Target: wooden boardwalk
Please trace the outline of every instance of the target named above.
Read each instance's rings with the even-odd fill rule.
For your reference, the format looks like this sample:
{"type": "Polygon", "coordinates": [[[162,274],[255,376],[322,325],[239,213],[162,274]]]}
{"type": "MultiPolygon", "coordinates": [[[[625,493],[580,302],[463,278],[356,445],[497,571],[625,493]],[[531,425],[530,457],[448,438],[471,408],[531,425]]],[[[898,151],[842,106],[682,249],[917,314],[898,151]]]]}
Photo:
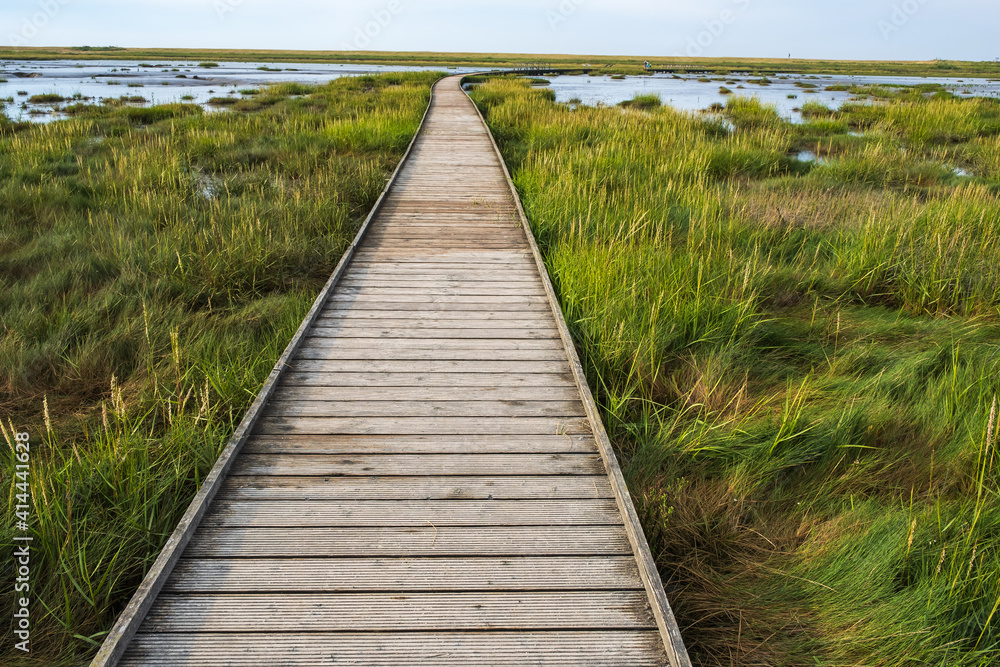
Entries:
{"type": "Polygon", "coordinates": [[[635,515],[551,291],[491,136],[455,77],[439,82],[421,131],[368,224],[297,335],[269,383],[93,664],[97,665],[450,665],[683,666],[689,663],[635,515]]]}

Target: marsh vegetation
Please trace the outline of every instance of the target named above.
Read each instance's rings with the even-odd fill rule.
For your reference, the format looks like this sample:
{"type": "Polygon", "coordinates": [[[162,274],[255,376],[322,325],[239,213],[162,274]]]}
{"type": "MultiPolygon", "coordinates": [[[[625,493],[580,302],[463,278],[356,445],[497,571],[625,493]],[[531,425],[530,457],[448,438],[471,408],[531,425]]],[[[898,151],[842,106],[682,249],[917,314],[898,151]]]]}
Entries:
{"type": "Polygon", "coordinates": [[[518,80],[496,79],[472,91],[502,147],[584,361],[688,646],[702,665],[985,665],[1000,662],[1000,462],[996,454],[1000,346],[1000,102],[911,89],[879,91],[879,104],[804,105],[807,123],[795,126],[752,98],[732,96],[715,115],[683,113],[640,99],[619,109],[559,104],[518,80]],[[824,160],[798,160],[804,150],[824,160]]]}

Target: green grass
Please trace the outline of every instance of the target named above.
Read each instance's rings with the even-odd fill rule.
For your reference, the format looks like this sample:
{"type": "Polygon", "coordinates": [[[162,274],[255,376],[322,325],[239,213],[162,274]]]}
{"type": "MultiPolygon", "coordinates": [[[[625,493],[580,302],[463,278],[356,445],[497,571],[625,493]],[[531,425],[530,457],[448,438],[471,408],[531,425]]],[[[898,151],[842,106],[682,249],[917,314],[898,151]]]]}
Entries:
{"type": "Polygon", "coordinates": [[[808,104],[807,124],[791,125],[758,100],[731,97],[722,111],[735,130],[716,118],[651,107],[644,113],[556,104],[517,80],[497,79],[472,91],[502,147],[606,421],[680,625],[697,665],[984,665],[1000,663],[1000,479],[994,406],[1000,382],[1000,103],[902,92],[876,105],[848,104],[836,111],[808,104]],[[823,164],[801,163],[793,157],[800,150],[816,151],[823,164]],[[953,165],[969,169],[973,177],[955,176],[953,165]]]}
{"type": "Polygon", "coordinates": [[[660,108],[662,105],[661,97],[657,94],[644,94],[642,95],[636,95],[633,99],[625,101],[619,104],[622,108],[628,108],[643,111],[648,111],[660,108]]]}
{"type": "MultiPolygon", "coordinates": [[[[200,106],[181,104],[140,108],[78,104],[71,119],[44,125],[0,123],[0,417],[8,443],[14,429],[32,434],[32,653],[27,657],[4,642],[0,663],[12,665],[84,665],[129,599],[386,183],[421,120],[436,73],[341,78],[326,86],[266,88],[233,106],[239,112],[203,113],[200,106]]],[[[0,473],[1,488],[12,489],[10,453],[0,473]]],[[[0,607],[13,609],[13,585],[3,586],[0,607]]],[[[3,558],[1,580],[12,582],[12,558],[3,558]]],[[[0,542],[10,546],[14,527],[5,521],[0,542]]]]}
{"type": "Polygon", "coordinates": [[[37,95],[34,95],[29,98],[29,103],[38,104],[43,104],[60,103],[65,101],[68,99],[58,94],[41,94],[37,95]]]}
{"type": "MultiPolygon", "coordinates": [[[[554,68],[617,75],[648,75],[644,68],[644,57],[597,55],[401,52],[233,50],[213,49],[135,49],[85,46],[81,47],[0,47],[0,59],[33,60],[60,59],[113,59],[135,61],[169,60],[202,61],[206,63],[235,62],[342,62],[389,65],[423,65],[443,68],[461,66],[487,69],[509,67],[550,69],[554,68]]],[[[650,59],[654,70],[673,72],[724,75],[736,72],[747,72],[761,77],[774,76],[779,73],[964,77],[1000,78],[1000,63],[964,61],[850,61],[735,58],[690,58],[665,57],[650,59]]]]}

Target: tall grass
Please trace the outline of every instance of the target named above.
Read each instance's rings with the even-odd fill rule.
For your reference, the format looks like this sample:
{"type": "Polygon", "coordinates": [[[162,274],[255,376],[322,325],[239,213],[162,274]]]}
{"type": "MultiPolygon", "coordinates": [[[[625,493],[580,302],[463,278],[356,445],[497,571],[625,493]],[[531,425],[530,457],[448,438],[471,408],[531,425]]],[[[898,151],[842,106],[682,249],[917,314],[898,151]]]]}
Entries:
{"type": "Polygon", "coordinates": [[[811,108],[813,122],[794,127],[754,99],[731,98],[723,111],[734,129],[713,118],[648,107],[645,113],[555,104],[519,82],[497,79],[472,92],[501,143],[616,446],[682,629],[696,662],[707,665],[984,665],[1000,661],[1000,517],[994,397],[1000,394],[1000,213],[996,172],[983,168],[973,177],[957,177],[950,168],[955,162],[993,164],[995,104],[903,94],[876,107],[811,108]],[[823,165],[797,161],[800,149],[825,156],[823,165]]]}
{"type": "MultiPolygon", "coordinates": [[[[206,114],[191,104],[133,110],[106,106],[78,107],[73,119],[44,126],[22,126],[0,135],[0,413],[8,444],[15,428],[32,436],[32,653],[26,657],[6,642],[0,654],[2,664],[49,665],[85,663],[132,594],[374,202],[418,126],[435,73],[340,79],[321,87],[281,85],[238,103],[235,111],[206,114]]],[[[13,609],[12,560],[0,559],[1,607],[13,609]]],[[[14,506],[11,453],[0,474],[10,509],[14,506]]],[[[10,546],[14,529],[5,521],[1,542],[10,546]]]]}

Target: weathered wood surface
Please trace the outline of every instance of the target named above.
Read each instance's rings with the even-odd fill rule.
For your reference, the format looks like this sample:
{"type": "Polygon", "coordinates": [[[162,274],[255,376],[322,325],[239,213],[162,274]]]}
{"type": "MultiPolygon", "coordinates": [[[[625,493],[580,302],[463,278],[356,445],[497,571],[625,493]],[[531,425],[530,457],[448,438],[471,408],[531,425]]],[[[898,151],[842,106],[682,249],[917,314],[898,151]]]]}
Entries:
{"type": "Polygon", "coordinates": [[[423,454],[329,455],[315,455],[281,456],[244,454],[234,467],[233,475],[301,475],[305,474],[335,476],[406,475],[411,474],[427,475],[498,476],[532,475],[543,469],[550,475],[602,474],[603,463],[596,454],[500,454],[469,454],[423,454]]]}
{"type": "MultiPolygon", "coordinates": [[[[325,454],[334,455],[357,454],[504,454],[569,453],[590,453],[594,451],[595,441],[592,435],[540,435],[526,436],[473,434],[468,436],[458,435],[451,436],[427,435],[398,436],[390,439],[378,436],[350,435],[335,435],[322,437],[285,435],[256,435],[249,438],[244,452],[261,454],[325,454]]],[[[463,393],[480,389],[462,387],[463,393]]],[[[338,388],[319,388],[325,390],[338,388]]]]}
{"type": "MultiPolygon", "coordinates": [[[[294,530],[297,556],[310,558],[363,557],[377,551],[382,558],[461,556],[473,552],[481,556],[512,557],[518,556],[629,555],[631,551],[624,529],[619,526],[490,526],[455,527],[423,525],[412,527],[369,527],[326,528],[304,527],[294,530]]],[[[193,558],[281,558],[287,556],[287,541],[290,532],[285,528],[237,528],[204,529],[189,545],[189,556],[193,558]]]]}
{"type": "Polygon", "coordinates": [[[689,665],[662,624],[662,589],[650,588],[645,541],[637,541],[634,514],[607,457],[588,392],[581,392],[574,354],[566,349],[566,335],[489,134],[455,77],[439,82],[420,135],[340,279],[298,346],[218,491],[121,660],[124,665],[623,665],[689,665]]]}
{"type": "Polygon", "coordinates": [[[231,559],[182,559],[164,590],[169,593],[266,593],[343,592],[415,592],[581,590],[642,590],[635,559],[629,556],[563,556],[485,557],[473,556],[437,558],[349,558],[327,559],[302,558],[266,559],[241,558],[231,559]]]}
{"type": "Polygon", "coordinates": [[[580,627],[646,629],[652,620],[638,591],[583,591],[585,592],[416,594],[404,595],[380,594],[331,594],[277,598],[265,595],[222,595],[216,599],[193,596],[177,596],[164,601],[149,615],[149,627],[159,632],[239,632],[251,628],[263,632],[358,631],[358,617],[371,631],[414,630],[462,631],[515,630],[546,624],[554,628],[576,629],[580,627]],[[232,610],[226,616],[215,613],[220,605],[232,610]]]}
{"type": "Polygon", "coordinates": [[[500,500],[546,498],[614,498],[604,472],[592,475],[516,475],[506,471],[497,475],[484,474],[480,469],[469,475],[437,475],[409,470],[402,475],[381,477],[368,474],[357,476],[323,476],[315,473],[283,476],[246,474],[227,479],[220,493],[221,498],[252,500],[370,500],[385,498],[390,491],[394,498],[401,500],[428,500],[461,499],[500,500]]]}
{"type": "Polygon", "coordinates": [[[474,632],[375,632],[261,633],[249,628],[243,633],[145,633],[137,636],[123,664],[153,667],[174,667],[179,664],[203,667],[260,667],[266,665],[376,665],[386,667],[418,666],[425,667],[522,667],[526,665],[550,667],[658,667],[663,664],[662,642],[657,631],[636,630],[538,631],[534,630],[474,632]]]}

